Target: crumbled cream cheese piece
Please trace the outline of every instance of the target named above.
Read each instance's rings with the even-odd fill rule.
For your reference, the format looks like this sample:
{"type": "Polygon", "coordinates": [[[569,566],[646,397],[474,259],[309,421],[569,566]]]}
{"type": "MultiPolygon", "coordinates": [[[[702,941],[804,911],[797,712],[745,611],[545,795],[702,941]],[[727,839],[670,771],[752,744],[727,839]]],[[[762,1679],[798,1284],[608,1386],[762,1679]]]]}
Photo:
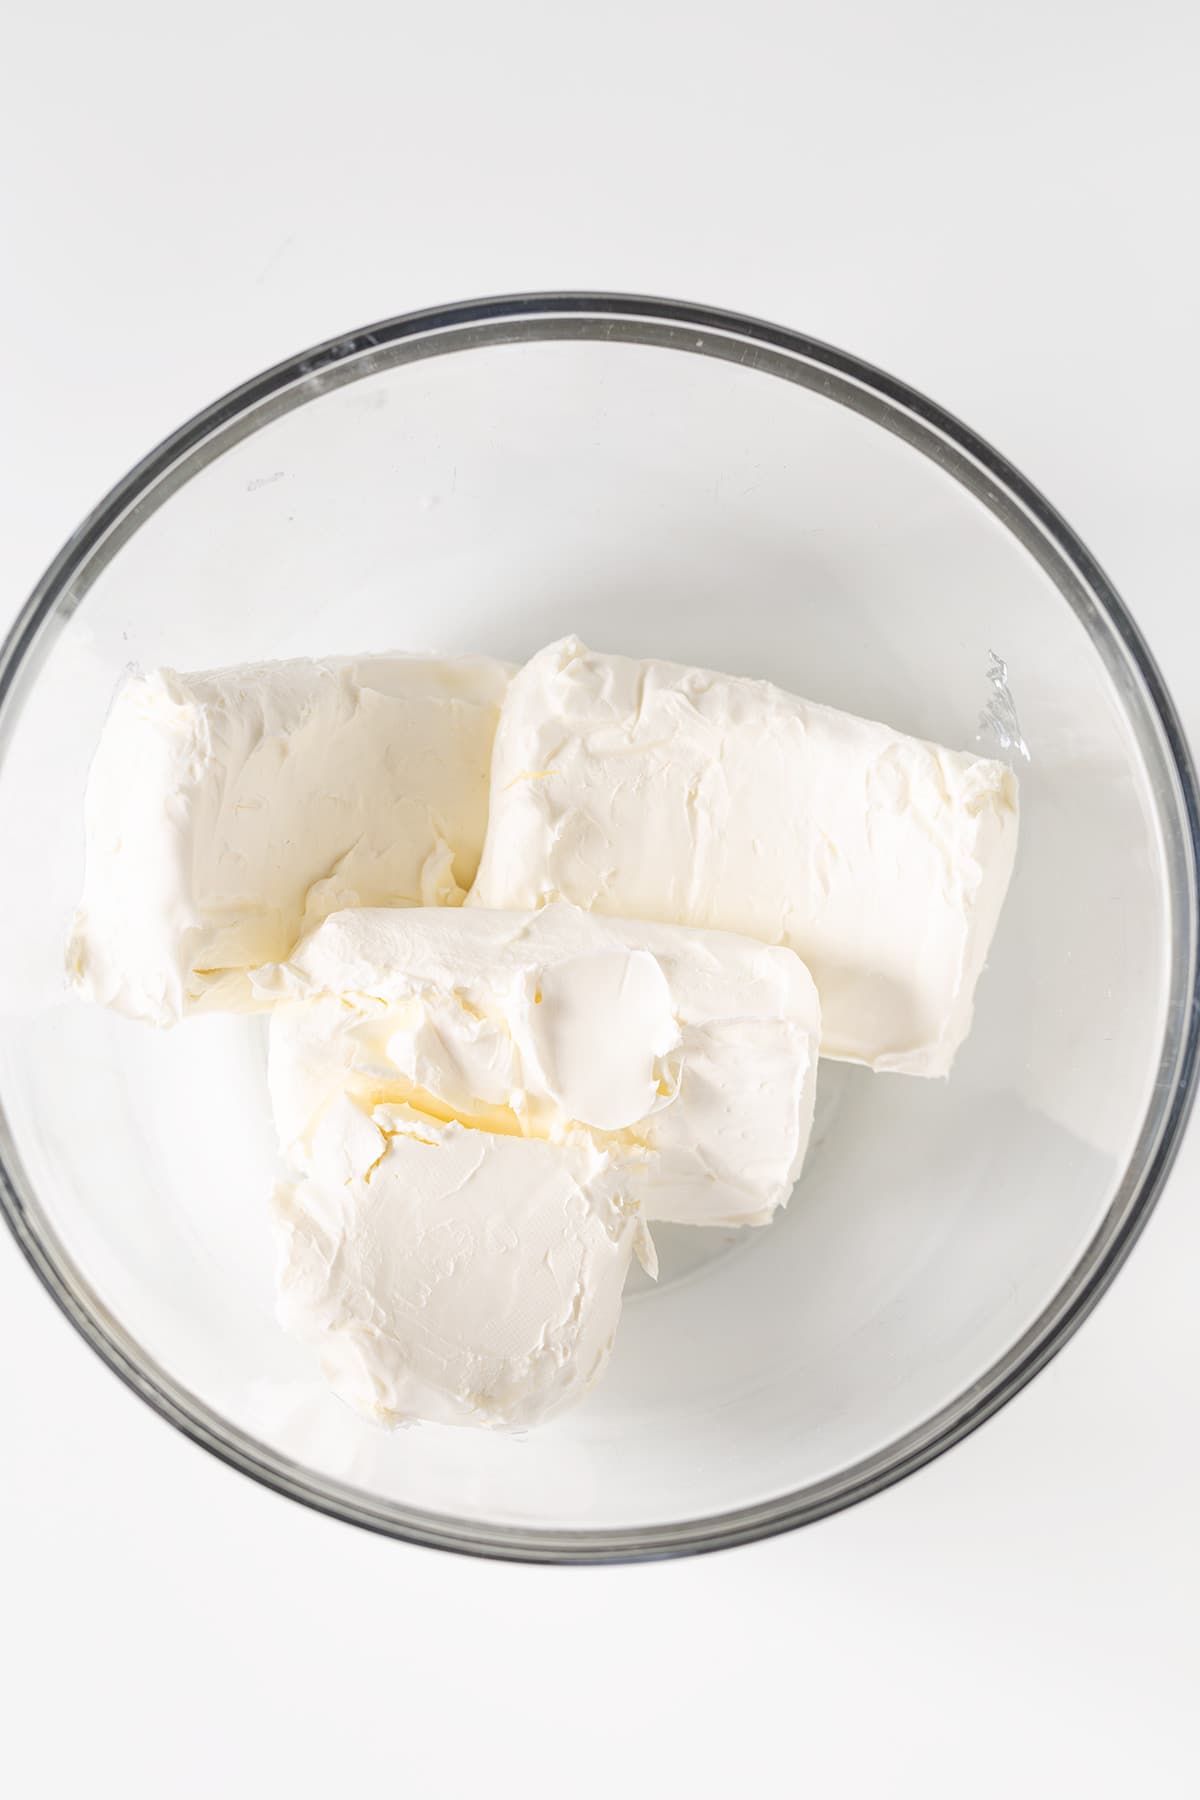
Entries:
{"type": "Polygon", "coordinates": [[[489,1133],[572,1144],[584,1139],[637,1162],[637,1189],[646,1219],[696,1224],[764,1224],[790,1194],[808,1143],[815,1093],[819,1008],[811,977],[793,952],[722,933],[596,917],[564,904],[529,914],[473,911],[364,909],[331,915],[285,963],[253,976],[257,996],[271,1005],[269,1077],[276,1124],[286,1154],[302,1159],[330,1100],[347,1093],[364,1108],[401,1102],[428,1116],[489,1133]]]}

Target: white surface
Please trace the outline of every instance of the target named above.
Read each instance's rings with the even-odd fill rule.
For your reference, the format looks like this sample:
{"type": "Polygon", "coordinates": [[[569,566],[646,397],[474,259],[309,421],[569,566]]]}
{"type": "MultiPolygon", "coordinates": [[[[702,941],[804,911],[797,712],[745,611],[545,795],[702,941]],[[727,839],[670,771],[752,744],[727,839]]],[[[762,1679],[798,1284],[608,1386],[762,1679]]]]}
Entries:
{"type": "MultiPolygon", "coordinates": [[[[223,388],[310,341],[410,306],[515,287],[604,285],[681,295],[771,316],[851,348],[922,387],[989,437],[1051,496],[1108,568],[1150,637],[1194,736],[1200,736],[1194,581],[1195,250],[1187,227],[1195,156],[1195,16],[1177,0],[1133,8],[1017,0],[1003,14],[942,4],[806,9],[464,7],[399,19],[391,7],[208,9],[203,19],[121,1],[94,12],[72,3],[10,21],[0,76],[7,261],[0,515],[5,607],[14,607],[77,518],[146,447],[223,388]]],[[[140,1797],[400,1789],[432,1800],[469,1793],[752,1792],[1006,1796],[1013,1792],[1193,1795],[1200,1777],[1194,1728],[1200,1445],[1195,1425],[1200,1138],[1193,1133],[1144,1242],[1085,1331],[1011,1408],[931,1469],[856,1511],[793,1537],[694,1563],[601,1572],[481,1565],[383,1543],[291,1508],[194,1450],[119,1386],[58,1317],[10,1246],[0,1251],[0,1410],[5,1432],[0,1508],[5,1784],[31,1800],[83,1790],[140,1797]]]]}

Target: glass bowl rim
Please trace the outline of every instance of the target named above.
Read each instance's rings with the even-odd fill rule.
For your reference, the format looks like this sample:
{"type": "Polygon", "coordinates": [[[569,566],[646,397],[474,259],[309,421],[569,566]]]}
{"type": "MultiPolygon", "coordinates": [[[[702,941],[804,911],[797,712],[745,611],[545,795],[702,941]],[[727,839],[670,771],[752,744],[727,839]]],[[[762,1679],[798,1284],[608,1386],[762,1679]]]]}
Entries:
{"type": "MultiPolygon", "coordinates": [[[[1149,1218],[1179,1148],[1200,1073],[1200,988],[1197,976],[1197,929],[1200,912],[1200,809],[1196,773],[1179,717],[1152,656],[1122,600],[1080,539],[1031,483],[967,426],[912,388],[860,359],[806,335],[750,316],[686,302],[611,292],[562,291],[489,297],[403,314],[332,339],[278,364],[216,400],[167,437],[110,490],[70,537],[36,585],[0,648],[0,750],[18,682],[48,620],[80,603],[73,583],[130,512],[208,439],[305,383],[298,404],[346,378],[373,372],[366,358],[442,334],[501,332],[499,341],[529,343],[557,336],[606,337],[623,320],[628,341],[758,361],[765,373],[785,374],[770,358],[795,359],[796,379],[821,389],[931,453],[1016,535],[1010,508],[1025,522],[1027,549],[1038,543],[1078,578],[1089,603],[1074,608],[1093,643],[1107,630],[1137,674],[1175,800],[1173,817],[1183,892],[1174,896],[1171,992],[1160,1077],[1122,1184],[1128,1189],[1120,1217],[1112,1223],[1117,1198],[1057,1293],[1016,1343],[965,1393],[865,1460],[802,1490],[711,1516],[658,1526],[567,1530],[488,1524],[401,1507],[308,1470],[231,1425],[161,1370],[93,1293],[36,1204],[22,1193],[25,1180],[0,1106],[0,1210],[31,1267],[67,1318],[112,1371],[167,1422],[229,1465],[283,1495],[346,1522],[426,1547],[534,1563],[596,1563],[647,1560],[728,1548],[811,1523],[881,1491],[943,1454],[1012,1399],[1073,1335],[1114,1279],[1149,1218]]],[[[439,353],[472,348],[469,337],[439,353]]]]}

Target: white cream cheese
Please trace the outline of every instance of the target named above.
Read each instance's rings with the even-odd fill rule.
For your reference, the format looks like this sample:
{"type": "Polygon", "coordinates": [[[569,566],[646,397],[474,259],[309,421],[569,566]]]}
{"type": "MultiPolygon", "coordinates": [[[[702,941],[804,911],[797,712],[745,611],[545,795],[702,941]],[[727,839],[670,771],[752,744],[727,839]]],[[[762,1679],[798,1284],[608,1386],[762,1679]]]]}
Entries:
{"type": "Polygon", "coordinates": [[[331,911],[348,906],[458,904],[474,876],[486,826],[490,753],[509,668],[481,656],[449,660],[382,655],[350,659],[283,661],[189,675],[163,670],[130,678],[113,703],[86,789],[86,880],[68,951],[68,973],[83,996],[163,1025],[200,1011],[243,1009],[253,1004],[247,970],[286,957],[299,937],[331,911]]]}
{"type": "Polygon", "coordinates": [[[494,1134],[432,1119],[404,1105],[379,1105],[365,1111],[344,1094],[333,1099],[315,1127],[306,1169],[278,1186],[273,1207],[280,1246],[279,1311],[281,1323],[317,1348],[325,1377],[335,1392],[360,1412],[385,1425],[422,1420],[454,1425],[531,1427],[582,1396],[602,1373],[613,1343],[631,1253],[642,1227],[619,1162],[587,1140],[567,1145],[494,1134]]]}
{"type": "Polygon", "coordinates": [[[585,1139],[635,1164],[637,1193],[647,1219],[696,1224],[764,1224],[789,1195],[807,1149],[814,1099],[820,1010],[810,975],[793,953],[728,934],[601,918],[555,904],[535,913],[366,909],[333,914],[284,963],[253,976],[257,996],[271,1005],[269,1078],[275,1119],[285,1153],[303,1167],[314,1133],[333,1099],[347,1094],[362,1107],[406,1103],[420,1114],[492,1134],[573,1144],[585,1139]]]}
{"type": "Polygon", "coordinates": [[[1005,766],[898,734],[883,725],[800,700],[769,684],[671,664],[598,654],[568,638],[537,654],[511,682],[493,754],[491,811],[484,853],[468,907],[525,909],[561,898],[599,913],[724,929],[795,949],[811,971],[821,997],[822,1054],[883,1070],[944,1076],[971,1025],[973,997],[1009,882],[1017,841],[1017,782],[1005,766]]]}

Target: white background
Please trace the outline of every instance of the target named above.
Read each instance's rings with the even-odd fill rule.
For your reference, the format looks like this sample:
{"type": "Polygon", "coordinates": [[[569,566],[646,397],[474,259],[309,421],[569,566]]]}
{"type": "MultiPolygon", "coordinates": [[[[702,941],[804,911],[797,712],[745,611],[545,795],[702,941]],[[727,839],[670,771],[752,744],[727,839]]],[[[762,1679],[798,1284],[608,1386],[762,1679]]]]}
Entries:
{"type": "MultiPolygon", "coordinates": [[[[519,288],[607,286],[684,297],[766,315],[851,349],[924,389],[987,436],[1056,501],[1106,566],[1148,634],[1195,739],[1200,737],[1200,642],[1196,619],[1197,13],[1190,0],[1041,0],[883,5],[641,4],[250,4],[68,3],[10,10],[0,65],[4,277],[0,283],[0,607],[10,614],[72,525],[144,449],[223,389],[312,341],[410,307],[519,288]]],[[[1195,1380],[1200,1363],[1200,1134],[1193,1134],[1142,1245],[1084,1332],[1010,1409],[932,1468],[852,1513],[780,1541],[688,1563],[602,1571],[541,1570],[461,1560],[388,1543],[303,1512],[227,1471],[158,1422],[75,1339],[7,1241],[0,1252],[0,1787],[20,1800],[53,1796],[527,1796],[820,1794],[838,1796],[1197,1795],[1200,1466],[1195,1380]]],[[[37,879],[22,847],[4,846],[4,879],[37,879]]]]}

